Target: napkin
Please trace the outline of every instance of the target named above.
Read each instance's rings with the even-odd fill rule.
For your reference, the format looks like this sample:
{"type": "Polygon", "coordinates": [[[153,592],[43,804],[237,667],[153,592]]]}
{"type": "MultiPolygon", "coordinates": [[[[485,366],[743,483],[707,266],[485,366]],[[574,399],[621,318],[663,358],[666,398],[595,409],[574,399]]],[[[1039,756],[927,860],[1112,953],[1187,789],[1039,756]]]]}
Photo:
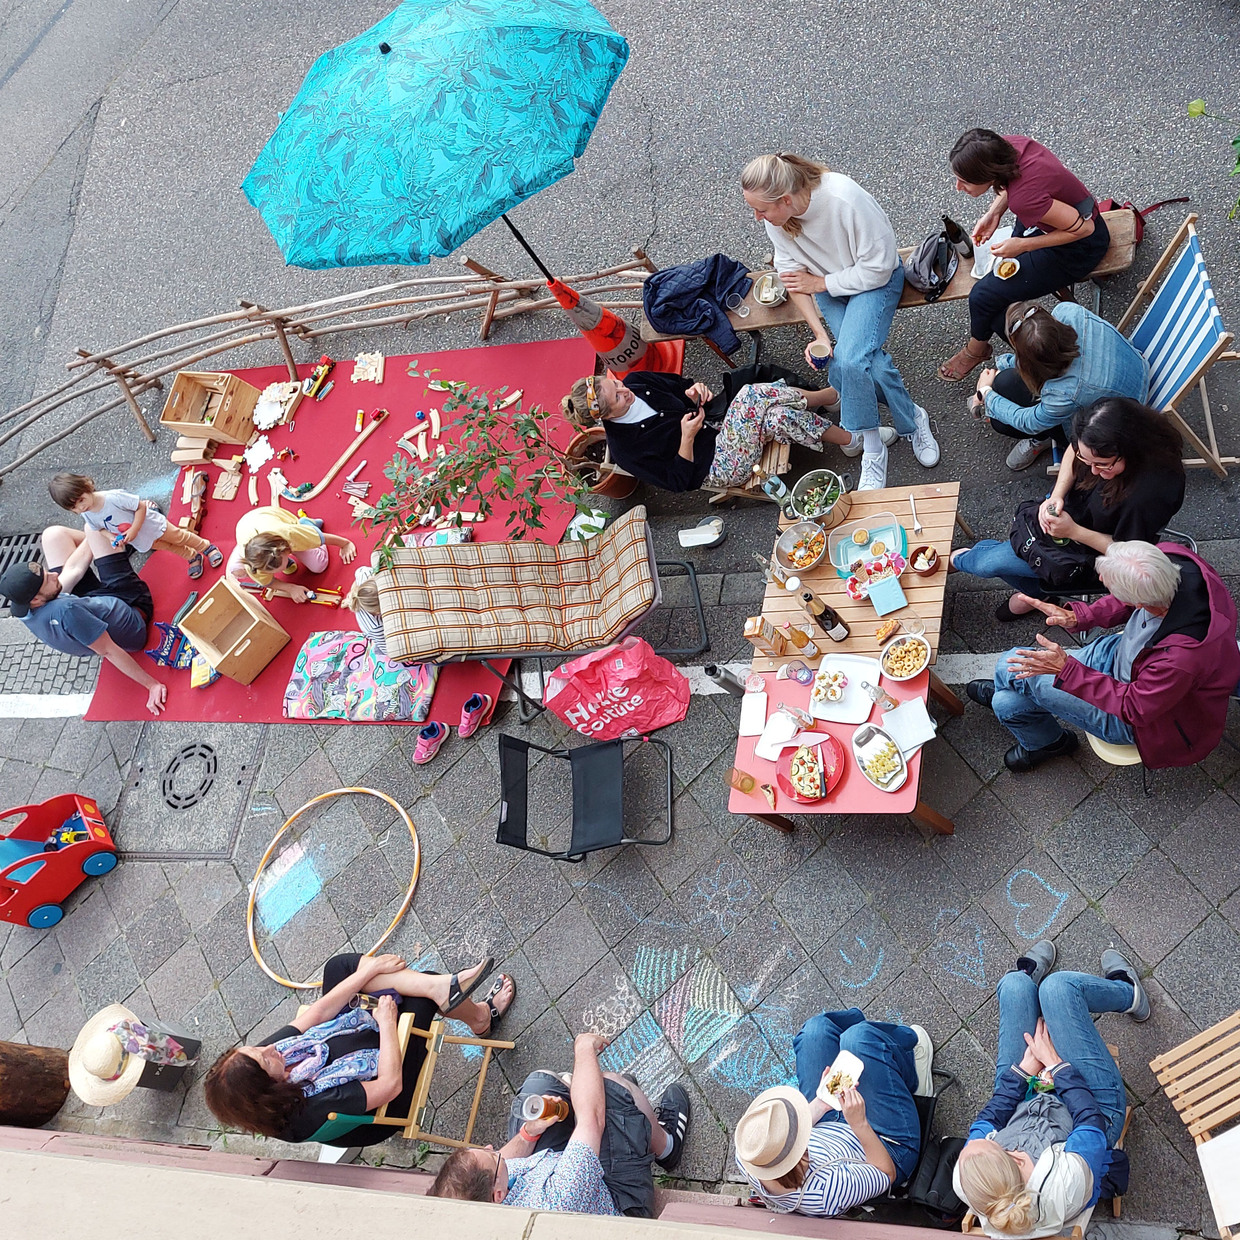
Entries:
{"type": "Polygon", "coordinates": [[[883,713],[881,726],[890,735],[907,759],[922,745],[936,736],[936,724],[929,714],[924,700],[919,697],[905,701],[894,710],[883,713]]]}
{"type": "Polygon", "coordinates": [[[766,721],[768,701],[768,696],[765,691],[745,693],[742,699],[739,727],[739,736],[759,736],[763,733],[766,721]]]}
{"type": "Polygon", "coordinates": [[[868,593],[868,597],[878,615],[882,616],[907,606],[907,599],[897,577],[892,576],[871,584],[868,593]]]}

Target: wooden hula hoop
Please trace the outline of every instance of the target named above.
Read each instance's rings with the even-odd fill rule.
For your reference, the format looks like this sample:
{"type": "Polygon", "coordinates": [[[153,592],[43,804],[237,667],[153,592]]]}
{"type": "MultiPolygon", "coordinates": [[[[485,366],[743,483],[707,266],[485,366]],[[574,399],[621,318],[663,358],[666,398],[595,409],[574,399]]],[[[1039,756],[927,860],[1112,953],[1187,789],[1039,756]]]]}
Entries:
{"type": "Polygon", "coordinates": [[[415,825],[405,808],[385,793],[365,787],[343,787],[317,795],[294,812],[285,822],[270,842],[259,863],[250,887],[246,915],[247,936],[252,953],[259,966],[268,977],[280,984],[294,990],[322,988],[322,978],[298,983],[282,976],[271,969],[264,961],[258,948],[254,927],[254,914],[259,879],[283,835],[307,811],[321,802],[343,795],[357,793],[376,797],[386,802],[399,813],[410,833],[413,844],[414,857],[412,876],[401,906],[378,941],[363,954],[373,956],[391,935],[411,905],[420,873],[420,847],[415,825]]]}

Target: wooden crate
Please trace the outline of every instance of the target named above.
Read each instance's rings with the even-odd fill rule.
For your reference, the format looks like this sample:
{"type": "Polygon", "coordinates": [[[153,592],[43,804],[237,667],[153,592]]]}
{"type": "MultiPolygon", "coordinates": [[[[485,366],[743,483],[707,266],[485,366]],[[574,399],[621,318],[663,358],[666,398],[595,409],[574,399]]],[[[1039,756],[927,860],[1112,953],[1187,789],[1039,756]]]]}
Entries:
{"type": "Polygon", "coordinates": [[[290,640],[289,635],[272,617],[258,599],[225,576],[218,581],[180,623],[180,627],[195,647],[221,674],[242,684],[249,684],[290,640]]]}
{"type": "Polygon", "coordinates": [[[229,373],[181,371],[176,376],[160,419],[162,425],[176,430],[182,435],[244,445],[254,434],[252,415],[261,391],[247,382],[229,373]]]}

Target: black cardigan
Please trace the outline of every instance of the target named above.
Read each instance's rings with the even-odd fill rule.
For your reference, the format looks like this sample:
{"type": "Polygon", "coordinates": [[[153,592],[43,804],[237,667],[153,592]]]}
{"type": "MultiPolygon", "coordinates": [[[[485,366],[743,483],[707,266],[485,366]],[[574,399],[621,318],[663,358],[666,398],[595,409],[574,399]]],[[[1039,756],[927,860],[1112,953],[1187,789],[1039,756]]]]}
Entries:
{"type": "Polygon", "coordinates": [[[679,375],[649,372],[634,372],[623,378],[624,386],[654,409],[657,415],[635,424],[618,423],[612,420],[603,421],[611,457],[620,467],[647,484],[674,492],[683,492],[700,487],[707,477],[714,457],[717,428],[710,424],[713,415],[720,420],[727,407],[726,399],[718,397],[707,406],[707,421],[695,437],[692,462],[679,455],[682,417],[697,407],[685,396],[695,381],[679,375]]]}

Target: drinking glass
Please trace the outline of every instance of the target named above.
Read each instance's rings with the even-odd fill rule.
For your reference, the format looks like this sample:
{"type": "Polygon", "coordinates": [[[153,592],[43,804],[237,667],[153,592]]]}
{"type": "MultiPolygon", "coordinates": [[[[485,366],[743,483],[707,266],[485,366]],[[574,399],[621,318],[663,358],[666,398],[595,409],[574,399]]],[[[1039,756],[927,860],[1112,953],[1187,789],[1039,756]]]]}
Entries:
{"type": "Polygon", "coordinates": [[[739,318],[744,318],[749,316],[750,312],[750,307],[746,304],[745,297],[738,293],[732,293],[727,296],[725,300],[725,304],[728,311],[734,314],[739,318]]]}

